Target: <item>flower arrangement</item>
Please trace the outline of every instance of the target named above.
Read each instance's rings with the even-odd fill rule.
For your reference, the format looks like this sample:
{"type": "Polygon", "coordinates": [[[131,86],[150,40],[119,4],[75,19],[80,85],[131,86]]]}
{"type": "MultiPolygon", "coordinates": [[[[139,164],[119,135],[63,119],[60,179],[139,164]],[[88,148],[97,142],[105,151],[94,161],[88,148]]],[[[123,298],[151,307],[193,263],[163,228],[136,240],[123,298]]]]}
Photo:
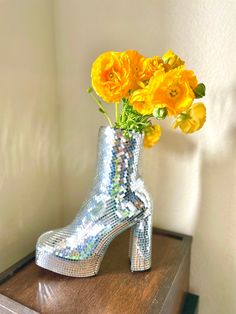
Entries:
{"type": "Polygon", "coordinates": [[[133,131],[145,134],[144,141],[144,147],[152,147],[159,141],[161,134],[161,129],[160,125],[154,122],[170,117],[174,118],[173,128],[178,128],[186,134],[195,132],[201,128],[205,122],[206,118],[206,109],[203,103],[199,102],[194,103],[194,100],[205,96],[205,84],[199,83],[193,71],[185,68],[185,62],[170,50],[161,57],[157,56],[147,58],[132,49],[124,52],[117,52],[109,51],[102,54],[94,61],[91,72],[92,86],[87,90],[99,106],[99,110],[106,118],[111,127],[124,129],[128,137],[130,131],[133,131]],[[114,103],[116,112],[116,120],[113,124],[107,113],[102,102],[97,96],[107,103],[114,103]]]}

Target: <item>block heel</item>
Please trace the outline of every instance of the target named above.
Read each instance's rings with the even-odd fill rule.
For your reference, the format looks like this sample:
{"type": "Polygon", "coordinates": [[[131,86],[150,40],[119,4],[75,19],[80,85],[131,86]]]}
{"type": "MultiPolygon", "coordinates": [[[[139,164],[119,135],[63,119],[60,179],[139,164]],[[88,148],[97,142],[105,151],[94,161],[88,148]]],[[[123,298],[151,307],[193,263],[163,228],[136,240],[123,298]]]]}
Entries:
{"type": "Polygon", "coordinates": [[[147,270],[151,268],[151,264],[152,242],[152,215],[148,215],[134,226],[132,228],[130,235],[130,241],[129,254],[131,265],[131,271],[142,271],[147,270]]]}

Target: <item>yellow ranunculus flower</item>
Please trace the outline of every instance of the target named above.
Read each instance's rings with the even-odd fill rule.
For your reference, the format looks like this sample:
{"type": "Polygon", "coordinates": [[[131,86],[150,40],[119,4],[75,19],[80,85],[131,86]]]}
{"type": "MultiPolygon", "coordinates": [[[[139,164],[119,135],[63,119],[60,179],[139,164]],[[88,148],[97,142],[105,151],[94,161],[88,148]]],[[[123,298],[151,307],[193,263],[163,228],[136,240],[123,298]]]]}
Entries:
{"type": "Polygon", "coordinates": [[[140,54],[140,53],[135,50],[128,50],[123,53],[126,54],[129,56],[131,64],[134,68],[134,71],[136,67],[136,71],[139,64],[140,59],[143,58],[144,58],[144,56],[140,54]]]}
{"type": "Polygon", "coordinates": [[[180,114],[179,116],[174,123],[173,127],[175,128],[179,127],[184,133],[192,133],[200,129],[204,125],[206,118],[206,109],[203,103],[194,103],[189,110],[185,113],[180,114]]]}
{"type": "Polygon", "coordinates": [[[198,81],[193,71],[191,70],[184,70],[184,68],[182,72],[181,70],[181,78],[186,81],[188,81],[188,82],[190,86],[193,90],[197,87],[198,83],[198,81]]]}
{"type": "Polygon", "coordinates": [[[127,54],[123,53],[109,51],[100,55],[95,61],[92,66],[91,76],[92,80],[92,85],[96,93],[105,101],[109,103],[119,102],[122,98],[127,96],[132,84],[132,71],[131,67],[130,60],[127,54]]]}
{"type": "Polygon", "coordinates": [[[181,75],[183,69],[180,67],[176,69],[166,73],[160,72],[156,72],[156,74],[150,79],[149,86],[150,95],[149,100],[154,106],[154,107],[165,106],[167,107],[169,115],[176,115],[188,109],[191,105],[195,96],[193,91],[189,84],[189,82],[184,79],[181,75]]]}
{"type": "Polygon", "coordinates": [[[141,87],[144,88],[146,83],[142,83],[149,80],[157,70],[161,70],[164,71],[164,64],[163,60],[159,57],[155,56],[151,58],[147,58],[137,52],[138,51],[132,50],[128,50],[124,53],[129,56],[132,70],[133,74],[133,80],[132,89],[137,89],[141,87]]]}
{"type": "Polygon", "coordinates": [[[151,58],[141,58],[139,63],[138,72],[138,80],[142,82],[148,80],[153,76],[156,71],[164,71],[163,61],[160,57],[156,56],[155,56],[151,58]]]}
{"type": "Polygon", "coordinates": [[[185,64],[186,63],[182,60],[181,60],[179,56],[175,54],[172,50],[168,50],[162,57],[162,58],[165,64],[169,66],[167,66],[165,67],[167,71],[171,70],[175,68],[185,64]]]}
{"type": "Polygon", "coordinates": [[[149,101],[148,102],[149,95],[149,91],[147,87],[146,88],[140,89],[135,90],[131,95],[129,99],[130,104],[131,104],[136,111],[143,115],[145,115],[152,114],[152,113],[154,109],[154,105],[149,101]]]}
{"type": "Polygon", "coordinates": [[[137,52],[138,51],[132,50],[128,50],[124,52],[129,57],[132,71],[132,84],[131,89],[135,89],[140,88],[138,84],[139,80],[139,67],[140,61],[141,59],[145,59],[146,58],[137,52]]]}
{"type": "Polygon", "coordinates": [[[154,126],[150,126],[145,129],[144,146],[145,147],[149,148],[153,146],[159,141],[161,134],[161,127],[158,125],[152,125],[154,126]]]}

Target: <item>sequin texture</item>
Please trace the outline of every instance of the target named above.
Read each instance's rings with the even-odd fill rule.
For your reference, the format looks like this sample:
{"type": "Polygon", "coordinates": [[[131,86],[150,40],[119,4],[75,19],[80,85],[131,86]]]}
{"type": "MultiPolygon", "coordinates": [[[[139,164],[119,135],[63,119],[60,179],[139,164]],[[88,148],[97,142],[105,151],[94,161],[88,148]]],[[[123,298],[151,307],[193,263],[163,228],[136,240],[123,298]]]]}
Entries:
{"type": "Polygon", "coordinates": [[[128,139],[122,130],[108,127],[101,127],[99,131],[98,142],[98,150],[96,174],[91,190],[87,199],[71,224],[63,228],[47,232],[41,236],[38,240],[36,248],[36,264],[42,267],[61,274],[76,277],[89,277],[97,274],[103,257],[111,241],[119,234],[129,228],[131,228],[129,253],[131,262],[131,271],[140,271],[149,269],[151,265],[152,202],[150,197],[139,174],[139,169],[140,154],[143,142],[143,135],[132,132],[128,139]]]}

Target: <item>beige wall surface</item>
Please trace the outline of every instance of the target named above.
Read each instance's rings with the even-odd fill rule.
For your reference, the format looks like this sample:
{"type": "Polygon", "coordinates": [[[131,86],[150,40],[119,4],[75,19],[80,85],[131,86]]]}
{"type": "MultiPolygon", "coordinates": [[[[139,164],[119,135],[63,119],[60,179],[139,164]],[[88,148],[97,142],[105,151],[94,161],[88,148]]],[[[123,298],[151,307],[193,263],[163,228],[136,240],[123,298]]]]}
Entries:
{"type": "Polygon", "coordinates": [[[235,208],[236,198],[236,144],[236,122],[235,115],[236,93],[236,46],[235,35],[236,5],[234,1],[202,0],[194,1],[182,0],[148,1],[144,0],[118,1],[103,0],[77,1],[56,0],[55,5],[55,19],[59,98],[61,110],[60,118],[63,160],[64,205],[65,221],[72,219],[80,205],[86,196],[94,174],[96,153],[96,139],[98,127],[105,122],[96,109],[95,105],[86,93],[86,89],[90,84],[90,69],[92,61],[103,51],[114,50],[136,49],[148,56],[164,53],[170,47],[185,59],[188,67],[194,69],[200,81],[204,81],[207,87],[207,96],[204,100],[208,108],[207,125],[198,133],[191,136],[186,136],[170,129],[170,123],[163,123],[163,134],[160,144],[155,148],[144,152],[143,175],[153,197],[155,205],[154,222],[156,226],[194,235],[191,268],[191,291],[200,294],[200,314],[236,314],[236,212],[235,208]]]}
{"type": "Polygon", "coordinates": [[[55,58],[53,28],[53,9],[52,2],[48,0],[0,0],[0,7],[0,253],[0,272],[33,250],[37,236],[43,231],[56,226],[61,222],[61,213],[58,132],[58,108],[56,104],[55,65],[55,58]]]}

